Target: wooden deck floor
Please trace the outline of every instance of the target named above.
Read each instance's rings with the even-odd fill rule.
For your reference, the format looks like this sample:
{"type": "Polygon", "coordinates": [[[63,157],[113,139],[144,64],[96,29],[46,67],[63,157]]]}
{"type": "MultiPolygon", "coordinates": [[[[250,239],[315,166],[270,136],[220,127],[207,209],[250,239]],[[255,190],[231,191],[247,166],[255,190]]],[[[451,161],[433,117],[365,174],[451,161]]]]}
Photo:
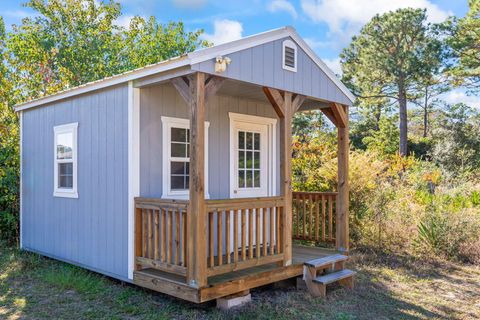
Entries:
{"type": "Polygon", "coordinates": [[[314,247],[310,247],[295,245],[293,247],[293,264],[287,267],[279,266],[275,263],[250,268],[211,277],[208,280],[208,286],[204,288],[196,289],[187,285],[185,277],[153,269],[145,269],[134,272],[134,283],[141,286],[194,302],[199,303],[240,292],[246,290],[280,281],[299,276],[303,274],[303,263],[306,261],[331,255],[336,254],[336,250],[314,247]]]}

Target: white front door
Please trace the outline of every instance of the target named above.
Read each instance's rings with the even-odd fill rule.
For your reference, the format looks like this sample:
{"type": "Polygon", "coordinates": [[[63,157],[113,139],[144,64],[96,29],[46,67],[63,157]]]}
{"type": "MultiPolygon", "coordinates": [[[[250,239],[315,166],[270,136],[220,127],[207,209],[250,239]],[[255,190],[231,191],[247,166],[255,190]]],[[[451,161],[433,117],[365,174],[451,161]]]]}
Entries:
{"type": "Polygon", "coordinates": [[[231,140],[233,143],[233,170],[231,170],[232,194],[232,198],[260,197],[268,195],[268,174],[269,170],[268,155],[268,124],[262,124],[234,121],[232,131],[233,136],[231,140]]]}

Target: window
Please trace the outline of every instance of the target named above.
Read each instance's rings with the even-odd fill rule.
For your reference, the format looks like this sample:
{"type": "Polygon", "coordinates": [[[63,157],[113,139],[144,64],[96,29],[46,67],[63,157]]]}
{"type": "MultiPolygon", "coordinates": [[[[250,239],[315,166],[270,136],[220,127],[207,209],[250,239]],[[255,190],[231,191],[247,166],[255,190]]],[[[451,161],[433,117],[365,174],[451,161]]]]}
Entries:
{"type": "MultiPolygon", "coordinates": [[[[163,168],[163,189],[162,198],[181,199],[188,199],[189,193],[189,174],[190,170],[189,166],[190,158],[190,137],[189,120],[176,118],[162,117],[163,135],[163,148],[162,152],[163,168]]],[[[208,131],[209,123],[205,121],[205,195],[208,199],[208,131]]]]}
{"type": "Polygon", "coordinates": [[[54,127],[54,196],[61,197],[78,198],[77,187],[77,134],[78,122],[54,127]]]}
{"type": "Polygon", "coordinates": [[[238,188],[260,188],[260,159],[261,155],[260,148],[260,132],[238,131],[238,188]]]}
{"type": "Polygon", "coordinates": [[[285,40],[283,43],[283,69],[290,71],[296,72],[297,70],[297,46],[290,40],[285,40]]]}

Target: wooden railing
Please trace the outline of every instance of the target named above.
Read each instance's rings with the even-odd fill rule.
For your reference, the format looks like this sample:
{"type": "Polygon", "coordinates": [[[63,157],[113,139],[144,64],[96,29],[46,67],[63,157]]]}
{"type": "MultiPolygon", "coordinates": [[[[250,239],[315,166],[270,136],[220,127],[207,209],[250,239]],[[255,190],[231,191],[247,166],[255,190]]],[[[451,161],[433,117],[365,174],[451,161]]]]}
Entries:
{"type": "Polygon", "coordinates": [[[333,192],[293,192],[292,219],[292,233],[293,239],[320,242],[335,242],[335,210],[337,193],[333,192]]]}
{"type": "Polygon", "coordinates": [[[137,269],[143,267],[152,268],[181,275],[186,275],[187,261],[186,246],[188,201],[156,199],[136,198],[135,201],[136,210],[135,223],[135,261],[137,269]]]}
{"type": "Polygon", "coordinates": [[[207,243],[207,275],[211,276],[284,260],[281,243],[283,230],[284,199],[280,197],[231,199],[223,200],[206,200],[207,220],[207,243]]]}

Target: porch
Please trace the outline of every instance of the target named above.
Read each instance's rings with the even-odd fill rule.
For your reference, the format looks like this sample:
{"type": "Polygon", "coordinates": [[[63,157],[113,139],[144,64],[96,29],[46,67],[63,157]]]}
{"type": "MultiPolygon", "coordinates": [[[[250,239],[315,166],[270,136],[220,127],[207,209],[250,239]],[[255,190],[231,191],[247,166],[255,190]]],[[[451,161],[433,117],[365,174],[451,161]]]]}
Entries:
{"type": "Polygon", "coordinates": [[[284,265],[284,244],[288,242],[281,239],[284,233],[284,197],[274,197],[215,200],[206,200],[206,236],[207,242],[204,248],[206,261],[206,285],[202,287],[195,287],[188,283],[188,218],[190,207],[188,201],[136,198],[136,251],[134,279],[135,284],[193,302],[200,303],[302,275],[304,262],[339,254],[335,248],[337,193],[333,192],[293,192],[292,215],[292,239],[296,241],[291,247],[291,264],[284,265]]]}
{"type": "MultiPolygon", "coordinates": [[[[133,282],[138,285],[194,302],[199,303],[245,291],[249,289],[302,275],[304,262],[340,253],[349,254],[348,228],[348,107],[336,103],[316,100],[302,95],[197,72],[168,79],[168,90],[175,90],[177,95],[185,102],[189,117],[188,124],[182,127],[187,137],[181,143],[189,148],[184,153],[189,169],[182,169],[183,188],[188,200],[151,197],[135,197],[133,276],[133,282]],[[205,156],[209,154],[206,144],[207,127],[206,123],[207,105],[219,108],[215,95],[219,92],[228,96],[240,96],[260,101],[273,109],[279,124],[279,131],[266,128],[264,134],[259,130],[240,129],[230,133],[230,157],[223,155],[222,159],[231,161],[241,151],[246,158],[230,162],[230,177],[223,177],[223,181],[230,181],[230,199],[207,199],[208,161],[205,156]],[[319,108],[338,129],[338,192],[291,192],[292,119],[295,112],[319,108]],[[278,167],[270,155],[276,156],[275,152],[256,148],[255,136],[262,143],[275,146],[270,136],[278,136],[278,167]],[[253,157],[247,166],[248,153],[255,155],[258,151],[262,161],[257,168],[253,157]],[[240,138],[246,140],[250,134],[251,147],[239,148],[237,144],[240,138]],[[324,245],[324,248],[293,245],[293,241],[309,244],[324,245]],[[263,196],[256,196],[252,193],[245,193],[245,197],[240,197],[242,190],[259,192],[263,196]],[[265,173],[265,178],[254,179],[256,170],[265,173]],[[241,179],[236,175],[244,171],[245,175],[241,179]],[[280,179],[275,178],[277,172],[280,179]]],[[[138,83],[138,88],[153,85],[138,83]]],[[[168,189],[168,181],[162,192],[168,189]]]]}

